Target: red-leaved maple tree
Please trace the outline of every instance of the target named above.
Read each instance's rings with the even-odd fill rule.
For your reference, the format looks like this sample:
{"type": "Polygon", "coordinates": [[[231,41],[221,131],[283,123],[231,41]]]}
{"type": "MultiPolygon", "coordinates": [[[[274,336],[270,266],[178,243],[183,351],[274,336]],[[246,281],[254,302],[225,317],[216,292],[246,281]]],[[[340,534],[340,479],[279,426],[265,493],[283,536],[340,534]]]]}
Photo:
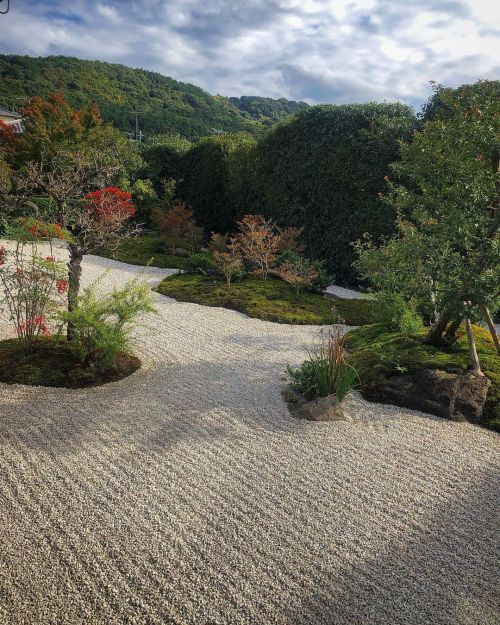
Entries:
{"type": "Polygon", "coordinates": [[[87,201],[86,208],[95,219],[97,226],[101,228],[112,229],[120,226],[135,214],[135,207],[132,202],[132,197],[130,193],[122,191],[118,188],[114,187],[107,187],[87,194],[85,198],[87,201]]]}

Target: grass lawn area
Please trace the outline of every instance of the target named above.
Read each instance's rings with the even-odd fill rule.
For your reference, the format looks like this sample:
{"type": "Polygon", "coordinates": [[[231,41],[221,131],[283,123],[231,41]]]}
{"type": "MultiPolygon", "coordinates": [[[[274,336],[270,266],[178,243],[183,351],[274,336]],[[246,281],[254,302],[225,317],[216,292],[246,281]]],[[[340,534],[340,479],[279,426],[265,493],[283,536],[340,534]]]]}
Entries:
{"type": "Polygon", "coordinates": [[[115,365],[104,371],[83,365],[81,361],[72,353],[65,337],[58,336],[38,337],[31,354],[26,354],[21,350],[18,339],[11,339],[0,341],[0,381],[9,384],[27,384],[39,386],[78,388],[94,386],[119,380],[131,374],[140,367],[140,359],[120,352],[115,365]]]}
{"type": "MultiPolygon", "coordinates": [[[[463,373],[469,368],[470,362],[466,334],[462,331],[455,348],[446,350],[428,345],[422,341],[423,335],[407,337],[392,331],[382,324],[374,324],[355,330],[348,335],[347,346],[350,351],[350,361],[357,369],[361,379],[362,388],[368,389],[379,379],[405,373],[411,374],[420,369],[439,369],[452,373],[463,373]]],[[[477,349],[483,373],[492,380],[481,425],[500,432],[500,359],[497,355],[489,332],[482,328],[474,326],[477,349]]]]}
{"type": "MultiPolygon", "coordinates": [[[[124,239],[114,251],[110,251],[102,248],[93,252],[97,255],[109,258],[126,263],[145,266],[149,263],[151,266],[163,268],[184,269],[186,259],[182,257],[173,255],[158,251],[158,246],[161,242],[161,238],[150,235],[140,235],[140,236],[124,239]]],[[[209,253],[205,253],[209,257],[209,253]]]]}
{"type": "Polygon", "coordinates": [[[373,322],[373,304],[364,300],[341,300],[333,302],[319,294],[303,292],[298,297],[293,288],[282,280],[269,276],[267,280],[251,277],[228,287],[226,281],[209,276],[181,274],[166,278],[155,288],[157,292],[180,301],[195,303],[208,306],[229,308],[246,314],[251,317],[280,323],[322,325],[335,323],[340,315],[348,325],[356,325],[373,322]]]}

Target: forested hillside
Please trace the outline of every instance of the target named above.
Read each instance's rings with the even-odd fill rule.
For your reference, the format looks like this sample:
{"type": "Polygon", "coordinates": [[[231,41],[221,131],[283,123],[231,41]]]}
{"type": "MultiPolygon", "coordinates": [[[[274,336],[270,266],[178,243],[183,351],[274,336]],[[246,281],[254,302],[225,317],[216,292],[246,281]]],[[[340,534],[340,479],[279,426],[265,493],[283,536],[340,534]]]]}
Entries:
{"type": "Polygon", "coordinates": [[[133,131],[135,124],[135,111],[139,111],[140,128],[145,135],[177,133],[189,138],[208,135],[218,131],[232,132],[245,131],[258,135],[266,126],[304,107],[306,104],[266,98],[227,98],[219,95],[213,96],[195,85],[180,82],[155,72],[97,61],[89,61],[63,56],[36,58],[26,56],[0,55],[0,105],[7,108],[19,109],[28,98],[36,95],[47,96],[55,92],[64,92],[72,106],[79,107],[91,101],[98,103],[105,119],[124,131],[133,131]]]}
{"type": "Polygon", "coordinates": [[[295,114],[309,106],[306,102],[300,101],[291,101],[283,98],[277,99],[255,96],[243,96],[241,97],[229,97],[230,102],[239,109],[247,113],[257,120],[266,125],[271,125],[291,115],[295,114]]]}

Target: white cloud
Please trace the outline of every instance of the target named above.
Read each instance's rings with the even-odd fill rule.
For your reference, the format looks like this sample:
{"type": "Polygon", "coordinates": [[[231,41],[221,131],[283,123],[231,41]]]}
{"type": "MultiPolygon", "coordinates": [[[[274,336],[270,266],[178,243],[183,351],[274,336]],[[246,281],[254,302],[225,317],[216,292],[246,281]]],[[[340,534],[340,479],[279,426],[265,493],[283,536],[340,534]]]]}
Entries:
{"type": "Polygon", "coordinates": [[[454,85],[483,78],[499,78],[500,58],[500,8],[488,0],[363,0],[105,0],[98,3],[88,0],[52,0],[38,4],[28,0],[13,0],[10,14],[0,17],[0,52],[38,55],[63,54],[122,63],[147,68],[200,85],[212,93],[262,95],[331,102],[401,99],[419,105],[430,92],[428,80],[454,85]]]}

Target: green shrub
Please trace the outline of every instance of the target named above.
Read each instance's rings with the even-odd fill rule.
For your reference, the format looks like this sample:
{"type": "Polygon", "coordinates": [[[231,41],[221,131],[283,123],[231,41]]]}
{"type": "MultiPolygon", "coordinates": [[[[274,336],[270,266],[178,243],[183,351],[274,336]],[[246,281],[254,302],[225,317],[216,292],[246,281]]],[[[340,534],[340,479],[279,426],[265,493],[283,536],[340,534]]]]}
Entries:
{"type": "Polygon", "coordinates": [[[244,214],[238,209],[239,197],[247,194],[247,187],[251,182],[248,177],[245,156],[247,151],[253,148],[255,141],[246,134],[227,135],[203,137],[184,155],[182,162],[182,178],[179,182],[177,190],[180,197],[193,212],[197,223],[203,228],[207,234],[213,231],[227,233],[234,229],[237,219],[244,214]]]}
{"type": "Polygon", "coordinates": [[[213,263],[209,256],[205,254],[196,253],[191,256],[186,258],[184,262],[184,269],[187,273],[194,274],[199,274],[197,273],[205,274],[214,269],[213,263]]]}
{"type": "Polygon", "coordinates": [[[96,292],[97,282],[86,288],[78,299],[77,307],[72,311],[61,312],[61,317],[64,322],[71,322],[74,334],[70,344],[71,351],[86,365],[90,365],[102,370],[114,365],[119,352],[129,353],[130,349],[129,335],[131,327],[140,313],[153,311],[149,287],[136,279],[128,282],[122,289],[115,289],[103,298],[99,299],[96,292]]]}
{"type": "Polygon", "coordinates": [[[409,336],[417,334],[423,330],[424,326],[422,318],[415,308],[414,302],[407,302],[400,293],[381,291],[376,294],[376,306],[378,321],[387,325],[395,331],[399,331],[403,336],[409,336]]]}
{"type": "Polygon", "coordinates": [[[334,283],[335,279],[334,275],[329,272],[326,267],[326,262],[322,260],[315,260],[311,262],[312,267],[316,270],[318,274],[314,281],[313,280],[312,289],[313,291],[321,293],[329,286],[334,283]]]}
{"type": "Polygon", "coordinates": [[[319,349],[309,353],[309,359],[305,361],[297,368],[287,367],[287,372],[290,379],[292,388],[311,399],[318,396],[325,397],[334,394],[341,402],[352,389],[357,385],[358,375],[356,369],[345,360],[345,334],[341,329],[337,329],[324,338],[319,349]]]}

